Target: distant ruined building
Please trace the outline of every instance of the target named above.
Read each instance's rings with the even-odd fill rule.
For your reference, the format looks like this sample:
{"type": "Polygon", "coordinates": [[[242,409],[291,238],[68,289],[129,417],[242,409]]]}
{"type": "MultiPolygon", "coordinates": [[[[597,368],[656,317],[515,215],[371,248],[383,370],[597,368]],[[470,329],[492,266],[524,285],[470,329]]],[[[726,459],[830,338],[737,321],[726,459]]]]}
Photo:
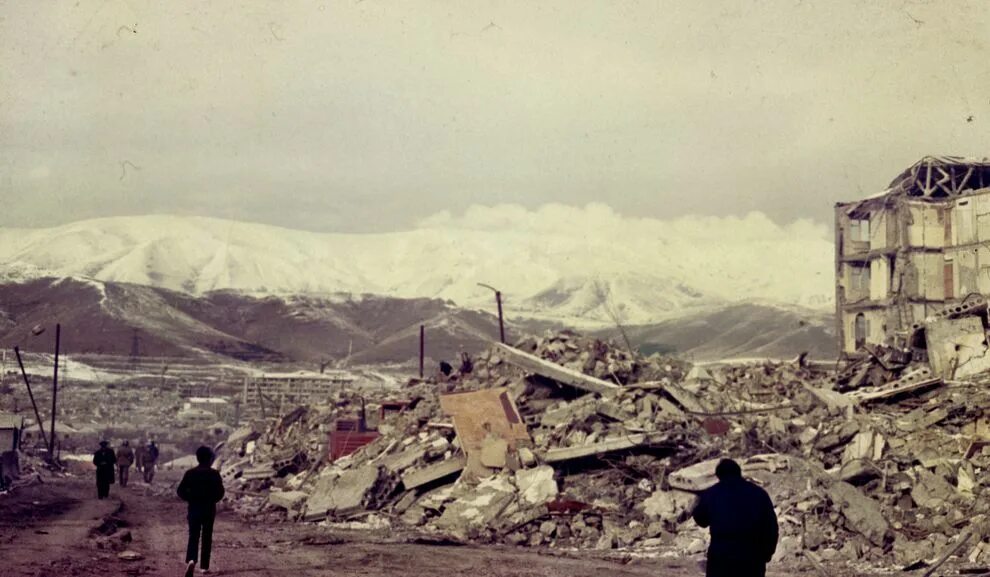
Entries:
{"type": "Polygon", "coordinates": [[[863,355],[862,345],[875,344],[912,348],[917,344],[909,342],[918,327],[929,317],[949,307],[960,306],[990,292],[990,161],[959,158],[928,156],[901,173],[882,194],[858,201],[837,204],[835,208],[836,287],[837,327],[840,356],[848,358],[863,355]]]}

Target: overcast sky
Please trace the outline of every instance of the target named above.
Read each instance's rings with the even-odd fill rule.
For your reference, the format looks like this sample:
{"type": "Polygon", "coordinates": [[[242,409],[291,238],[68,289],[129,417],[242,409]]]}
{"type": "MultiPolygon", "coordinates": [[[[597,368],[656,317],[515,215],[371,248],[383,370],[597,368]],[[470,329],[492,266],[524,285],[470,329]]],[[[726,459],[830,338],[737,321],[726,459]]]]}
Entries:
{"type": "Polygon", "coordinates": [[[689,214],[721,216],[761,211],[780,224],[805,218],[828,221],[833,203],[880,191],[897,173],[926,154],[990,155],[990,7],[986,1],[850,0],[562,2],[206,1],[81,0],[74,2],[0,1],[0,226],[45,226],[99,216],[163,213],[208,215],[323,231],[381,231],[407,228],[444,209],[456,215],[473,205],[607,204],[623,215],[666,219],[689,214]]]}

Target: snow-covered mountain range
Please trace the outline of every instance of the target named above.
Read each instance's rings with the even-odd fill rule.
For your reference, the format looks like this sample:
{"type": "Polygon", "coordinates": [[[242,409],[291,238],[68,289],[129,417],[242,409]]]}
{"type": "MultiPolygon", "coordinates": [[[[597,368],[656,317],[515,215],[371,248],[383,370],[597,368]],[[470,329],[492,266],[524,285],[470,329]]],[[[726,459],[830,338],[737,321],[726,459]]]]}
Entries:
{"type": "Polygon", "coordinates": [[[492,309],[492,292],[477,283],[489,284],[503,290],[506,308],[514,314],[586,326],[607,325],[617,318],[627,325],[656,322],[702,308],[740,302],[754,302],[825,309],[831,305],[833,245],[825,227],[804,221],[781,227],[758,213],[742,218],[686,218],[670,221],[621,217],[602,204],[579,208],[551,205],[532,211],[513,206],[476,207],[459,216],[443,213],[426,220],[410,231],[378,234],[325,234],[210,218],[159,215],[94,219],[46,229],[0,228],[0,274],[14,281],[49,275],[149,285],[198,295],[218,290],[234,290],[252,294],[371,294],[405,298],[424,297],[451,300],[459,306],[492,309]]]}

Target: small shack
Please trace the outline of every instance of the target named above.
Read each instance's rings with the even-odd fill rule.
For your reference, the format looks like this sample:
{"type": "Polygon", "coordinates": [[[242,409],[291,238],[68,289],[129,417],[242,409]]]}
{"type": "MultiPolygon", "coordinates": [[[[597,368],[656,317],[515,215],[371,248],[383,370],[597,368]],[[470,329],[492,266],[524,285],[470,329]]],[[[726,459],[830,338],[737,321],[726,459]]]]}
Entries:
{"type": "Polygon", "coordinates": [[[0,488],[5,488],[20,475],[19,460],[18,456],[21,437],[24,426],[24,418],[17,415],[8,413],[0,413],[0,488]]]}

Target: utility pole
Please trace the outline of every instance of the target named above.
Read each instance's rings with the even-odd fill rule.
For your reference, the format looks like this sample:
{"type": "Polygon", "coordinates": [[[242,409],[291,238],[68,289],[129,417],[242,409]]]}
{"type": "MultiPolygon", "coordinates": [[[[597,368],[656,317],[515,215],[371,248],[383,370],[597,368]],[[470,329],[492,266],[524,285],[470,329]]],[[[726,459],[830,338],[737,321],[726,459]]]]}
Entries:
{"type": "Polygon", "coordinates": [[[424,378],[424,367],[425,345],[425,326],[421,324],[420,327],[419,354],[419,378],[422,379],[424,378]]]}
{"type": "Polygon", "coordinates": [[[478,285],[491,290],[495,292],[498,315],[500,343],[505,344],[505,336],[502,304],[501,291],[489,285],[481,283],[477,283],[478,285]]]}
{"type": "Polygon", "coordinates": [[[60,324],[56,324],[55,347],[54,372],[53,379],[53,394],[52,403],[51,422],[49,444],[49,455],[54,463],[54,451],[56,436],[56,432],[55,428],[57,403],[58,378],[60,343],[60,324]]]}
{"type": "Polygon", "coordinates": [[[17,359],[32,405],[43,441],[46,446],[49,445],[47,437],[44,429],[42,420],[30,386],[29,380],[25,370],[19,350],[19,349],[16,345],[14,349],[17,359]]]}

